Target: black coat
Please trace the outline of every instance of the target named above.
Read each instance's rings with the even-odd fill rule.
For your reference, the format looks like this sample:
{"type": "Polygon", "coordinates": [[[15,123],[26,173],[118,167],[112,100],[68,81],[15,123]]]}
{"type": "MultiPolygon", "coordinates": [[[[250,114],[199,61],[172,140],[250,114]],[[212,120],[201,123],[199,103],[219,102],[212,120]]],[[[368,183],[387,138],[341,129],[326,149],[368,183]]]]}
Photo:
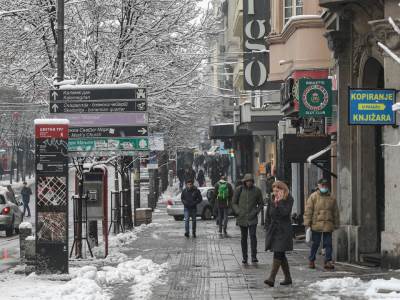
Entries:
{"type": "Polygon", "coordinates": [[[202,202],[202,197],[199,189],[195,187],[194,187],[191,189],[185,188],[182,192],[181,196],[181,200],[184,205],[185,208],[192,208],[190,209],[196,208],[197,205],[202,202]]]}
{"type": "Polygon", "coordinates": [[[268,203],[266,218],[266,225],[267,229],[266,238],[266,250],[270,250],[274,252],[280,252],[289,251],[293,250],[293,234],[291,220],[291,214],[293,203],[294,202],[293,197],[289,194],[288,199],[279,201],[280,202],[276,208],[272,198],[268,203]],[[268,241],[270,242],[268,246],[268,241]]]}

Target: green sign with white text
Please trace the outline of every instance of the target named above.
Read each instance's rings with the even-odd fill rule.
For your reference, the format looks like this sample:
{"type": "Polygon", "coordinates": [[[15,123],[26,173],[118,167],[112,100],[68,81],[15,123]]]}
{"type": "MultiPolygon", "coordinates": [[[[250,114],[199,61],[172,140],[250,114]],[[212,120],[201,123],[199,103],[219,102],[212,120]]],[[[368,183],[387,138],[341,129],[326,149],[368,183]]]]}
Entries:
{"type": "Polygon", "coordinates": [[[321,117],[332,117],[332,83],[330,79],[309,79],[303,78],[299,80],[299,115],[304,118],[321,117]]]}
{"type": "Polygon", "coordinates": [[[147,137],[133,137],[131,138],[93,138],[77,139],[69,139],[68,144],[68,152],[81,152],[104,151],[149,151],[149,143],[147,137]]]}

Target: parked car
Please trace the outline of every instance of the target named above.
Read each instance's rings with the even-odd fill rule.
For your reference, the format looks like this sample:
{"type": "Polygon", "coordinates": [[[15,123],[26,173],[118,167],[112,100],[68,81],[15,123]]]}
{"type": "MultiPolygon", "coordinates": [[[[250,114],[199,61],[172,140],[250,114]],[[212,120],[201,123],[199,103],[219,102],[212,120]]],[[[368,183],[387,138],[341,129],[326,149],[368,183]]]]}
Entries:
{"type": "Polygon", "coordinates": [[[19,207],[22,203],[18,199],[14,199],[14,197],[10,196],[6,188],[0,186],[0,231],[5,231],[7,236],[12,236],[14,232],[18,234],[19,232],[19,226],[23,221],[23,216],[22,212],[19,207]]]}
{"type": "MultiPolygon", "coordinates": [[[[200,216],[204,220],[210,220],[213,216],[213,212],[212,207],[207,197],[208,192],[214,188],[212,187],[199,187],[202,197],[203,201],[197,205],[197,216],[200,216]]],[[[184,219],[184,208],[183,204],[181,200],[181,192],[173,199],[167,200],[167,211],[168,215],[173,216],[176,221],[180,221],[184,219]]]]}

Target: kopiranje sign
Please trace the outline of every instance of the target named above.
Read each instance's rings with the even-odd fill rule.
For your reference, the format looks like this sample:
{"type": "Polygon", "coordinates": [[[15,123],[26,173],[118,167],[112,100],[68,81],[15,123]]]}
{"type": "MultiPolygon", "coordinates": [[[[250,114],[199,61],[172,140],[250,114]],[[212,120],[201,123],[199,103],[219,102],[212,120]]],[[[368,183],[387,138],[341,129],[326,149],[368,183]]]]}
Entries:
{"type": "Polygon", "coordinates": [[[355,89],[349,88],[349,125],[394,125],[396,121],[395,118],[395,113],[392,109],[392,105],[396,102],[396,90],[392,89],[355,89]]]}
{"type": "Polygon", "coordinates": [[[304,118],[325,117],[332,117],[332,83],[330,79],[307,79],[303,78],[299,80],[299,104],[300,108],[299,115],[304,118]]]}
{"type": "Polygon", "coordinates": [[[265,0],[243,0],[243,46],[244,52],[243,56],[244,62],[244,90],[263,90],[267,89],[268,63],[269,58],[264,39],[270,30],[268,13],[269,9],[268,6],[269,1],[265,0]]]}

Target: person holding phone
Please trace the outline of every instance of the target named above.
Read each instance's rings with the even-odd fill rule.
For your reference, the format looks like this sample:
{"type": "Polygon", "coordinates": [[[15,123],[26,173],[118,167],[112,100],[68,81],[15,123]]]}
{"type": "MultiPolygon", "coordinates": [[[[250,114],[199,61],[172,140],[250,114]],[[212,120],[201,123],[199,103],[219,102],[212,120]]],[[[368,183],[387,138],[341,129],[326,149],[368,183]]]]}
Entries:
{"type": "Polygon", "coordinates": [[[269,277],[263,282],[273,288],[276,276],[281,267],[284,274],[284,281],[279,284],[282,285],[288,285],[292,284],[292,280],[290,272],[288,260],[285,252],[293,250],[293,234],[291,222],[291,212],[294,201],[289,192],[288,186],[283,181],[277,181],[272,184],[273,194],[268,202],[266,218],[266,230],[265,250],[274,252],[272,268],[269,277]]]}

